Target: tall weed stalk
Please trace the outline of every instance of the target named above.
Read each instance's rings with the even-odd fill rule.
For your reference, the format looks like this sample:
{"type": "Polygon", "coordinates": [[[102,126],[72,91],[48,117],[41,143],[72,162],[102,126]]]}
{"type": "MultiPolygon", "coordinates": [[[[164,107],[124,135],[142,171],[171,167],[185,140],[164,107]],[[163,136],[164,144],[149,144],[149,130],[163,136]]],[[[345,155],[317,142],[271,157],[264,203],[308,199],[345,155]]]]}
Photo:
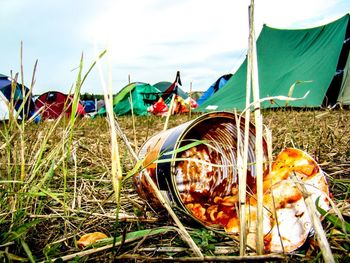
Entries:
{"type": "MultiPolygon", "coordinates": [[[[73,185],[73,190],[67,183],[71,175],[72,161],[76,145],[74,137],[74,133],[77,122],[77,111],[82,84],[95,64],[91,66],[87,73],[83,77],[83,55],[80,61],[79,70],[74,90],[71,115],[68,121],[64,113],[57,119],[49,123],[44,122],[37,124],[33,124],[33,117],[29,119],[25,116],[29,111],[28,105],[35,82],[35,74],[37,66],[37,60],[35,63],[29,92],[23,84],[17,85],[18,73],[12,79],[11,98],[8,104],[9,120],[1,123],[0,138],[0,241],[1,252],[0,258],[5,258],[9,261],[16,260],[36,262],[37,247],[32,245],[31,235],[40,224],[50,217],[44,215],[55,210],[53,207],[61,206],[64,212],[62,217],[65,227],[65,237],[69,234],[68,230],[75,228],[67,219],[72,211],[68,204],[67,191],[76,191],[76,184],[73,185]],[[22,92],[22,101],[15,112],[15,92],[19,85],[22,92]]],[[[24,71],[22,65],[20,81],[24,82],[24,71]]],[[[77,173],[76,161],[73,166],[75,176],[77,173]]],[[[22,45],[21,47],[21,66],[22,62],[22,45]]]]}

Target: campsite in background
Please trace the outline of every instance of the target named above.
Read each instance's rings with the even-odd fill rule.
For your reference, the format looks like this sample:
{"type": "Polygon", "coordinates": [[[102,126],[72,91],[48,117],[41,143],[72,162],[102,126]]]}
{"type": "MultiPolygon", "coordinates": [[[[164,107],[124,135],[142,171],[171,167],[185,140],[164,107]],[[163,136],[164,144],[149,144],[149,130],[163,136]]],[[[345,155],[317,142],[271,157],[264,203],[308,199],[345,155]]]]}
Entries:
{"type": "MultiPolygon", "coordinates": [[[[103,51],[86,71],[82,55],[75,84],[68,94],[54,89],[34,95],[35,85],[34,76],[30,86],[25,86],[19,74],[0,75],[0,259],[5,262],[86,262],[150,262],[154,261],[221,262],[230,261],[307,262],[350,262],[350,124],[350,15],[346,14],[332,22],[315,27],[292,29],[279,29],[264,25],[256,41],[254,30],[250,30],[247,56],[235,72],[225,72],[213,77],[209,87],[201,87],[201,91],[192,91],[192,83],[183,83],[182,78],[187,69],[174,69],[175,79],[161,80],[153,84],[141,80],[126,83],[123,87],[106,87],[100,62],[108,52],[103,51]],[[93,70],[99,70],[104,94],[82,94],[83,84],[93,70]]],[[[249,9],[251,27],[254,11],[253,4],[249,9]]]]}

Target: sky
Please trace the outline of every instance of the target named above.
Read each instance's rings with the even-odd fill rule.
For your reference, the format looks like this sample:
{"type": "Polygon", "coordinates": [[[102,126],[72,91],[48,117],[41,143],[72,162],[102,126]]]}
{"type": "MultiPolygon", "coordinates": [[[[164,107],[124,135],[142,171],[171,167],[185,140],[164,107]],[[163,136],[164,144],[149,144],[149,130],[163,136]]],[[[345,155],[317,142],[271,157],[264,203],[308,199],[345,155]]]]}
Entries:
{"type": "MultiPolygon", "coordinates": [[[[186,91],[204,91],[222,75],[235,72],[245,58],[248,44],[248,8],[251,0],[100,0],[1,0],[0,23],[2,35],[0,49],[0,73],[8,75],[20,72],[23,67],[23,83],[29,87],[34,76],[33,94],[38,95],[47,91],[59,91],[67,93],[75,86],[81,57],[83,57],[83,76],[101,52],[108,50],[99,62],[101,71],[96,65],[88,75],[81,89],[81,93],[103,94],[104,82],[115,94],[130,82],[146,82],[152,85],[161,81],[173,82],[177,71],[181,72],[182,89],[186,91]],[[35,72],[33,67],[38,60],[35,72]]],[[[277,28],[308,28],[321,25],[335,20],[350,12],[350,0],[255,0],[255,31],[258,36],[264,24],[277,28]]]]}

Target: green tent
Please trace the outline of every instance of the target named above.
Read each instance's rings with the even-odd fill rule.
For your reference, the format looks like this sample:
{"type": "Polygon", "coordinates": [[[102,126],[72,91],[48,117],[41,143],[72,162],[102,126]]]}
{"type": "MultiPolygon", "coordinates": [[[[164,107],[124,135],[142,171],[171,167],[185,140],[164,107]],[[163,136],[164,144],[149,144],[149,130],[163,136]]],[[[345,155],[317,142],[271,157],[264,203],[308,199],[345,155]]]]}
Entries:
{"type": "Polygon", "coordinates": [[[152,86],[154,86],[162,92],[163,92],[172,85],[172,83],[167,81],[162,81],[157,83],[156,83],[152,86]]]}
{"type": "MultiPolygon", "coordinates": [[[[307,29],[285,30],[273,28],[264,25],[256,44],[257,46],[258,69],[259,75],[260,98],[276,96],[288,96],[294,83],[296,83],[294,90],[291,96],[297,98],[301,98],[309,91],[308,95],[304,100],[289,101],[287,105],[295,107],[317,107],[321,106],[337,69],[338,62],[347,30],[349,15],[345,16],[331,23],[321,26],[307,29]]],[[[245,107],[247,62],[246,59],[237,71],[223,87],[200,106],[196,111],[225,110],[232,110],[235,108],[241,112],[245,107]]],[[[285,106],[285,101],[273,100],[268,100],[263,102],[261,106],[264,108],[285,106]]]]}
{"type": "MultiPolygon", "coordinates": [[[[161,92],[153,86],[145,83],[139,82],[135,82],[129,84],[122,89],[113,99],[113,109],[114,113],[118,116],[127,115],[132,113],[131,109],[130,98],[130,93],[131,95],[133,110],[134,114],[139,116],[148,115],[147,108],[149,105],[146,101],[151,101],[157,100],[161,92]]],[[[106,113],[106,109],[102,108],[96,115],[103,115],[106,113]]]]}

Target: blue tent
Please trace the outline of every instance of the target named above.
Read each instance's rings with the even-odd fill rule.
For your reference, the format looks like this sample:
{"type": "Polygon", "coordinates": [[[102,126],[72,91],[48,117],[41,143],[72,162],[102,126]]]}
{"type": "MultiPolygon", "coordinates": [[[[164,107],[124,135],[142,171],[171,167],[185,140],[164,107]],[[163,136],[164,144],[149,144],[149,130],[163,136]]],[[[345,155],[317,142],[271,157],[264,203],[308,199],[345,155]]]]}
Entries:
{"type": "Polygon", "coordinates": [[[227,81],[231,78],[232,74],[227,74],[222,76],[213,83],[203,94],[197,101],[198,105],[200,105],[205,101],[212,95],[225,85],[227,81]]]}
{"type": "Polygon", "coordinates": [[[85,112],[85,113],[89,113],[97,111],[96,110],[96,105],[94,100],[84,100],[86,101],[82,101],[82,104],[84,108],[85,112]]]}
{"type": "Polygon", "coordinates": [[[24,115],[26,117],[24,118],[29,118],[35,114],[35,105],[31,95],[30,94],[25,102],[25,98],[29,92],[29,89],[26,87],[17,83],[15,87],[12,92],[12,82],[8,76],[1,74],[0,75],[0,91],[5,99],[9,102],[11,101],[11,95],[13,96],[12,97],[14,108],[17,111],[21,110],[22,111],[18,114],[22,119],[24,115]],[[24,101],[25,105],[21,107],[24,101]],[[24,90],[24,95],[23,93],[24,90]]]}

